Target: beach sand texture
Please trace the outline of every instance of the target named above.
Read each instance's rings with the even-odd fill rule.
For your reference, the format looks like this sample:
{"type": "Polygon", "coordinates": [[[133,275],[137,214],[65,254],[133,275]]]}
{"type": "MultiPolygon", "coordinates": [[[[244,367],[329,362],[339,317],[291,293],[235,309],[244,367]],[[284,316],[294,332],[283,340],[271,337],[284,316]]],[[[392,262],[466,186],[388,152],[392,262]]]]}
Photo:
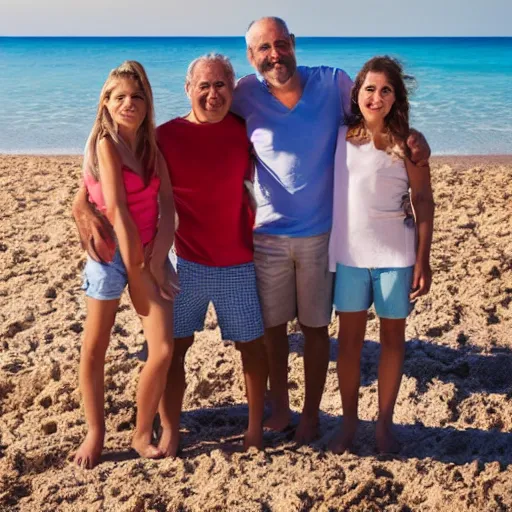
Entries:
{"type": "MultiPolygon", "coordinates": [[[[321,438],[310,446],[295,447],[291,432],[265,434],[266,451],[240,452],[247,413],[239,355],[231,343],[222,343],[212,311],[187,358],[188,384],[182,418],[183,448],[180,458],[155,461],[139,460],[128,450],[135,417],[134,405],[137,376],[143,363],[144,345],[140,324],[124,296],[112,335],[105,371],[107,436],[104,460],[92,471],[79,470],[69,461],[86,432],[77,384],[80,342],[85,318],[84,295],[80,288],[84,260],[69,211],[80,179],[80,157],[0,156],[0,441],[0,510],[43,511],[113,510],[118,511],[330,511],[344,510],[365,511],[501,511],[512,510],[512,157],[433,158],[433,182],[437,208],[432,263],[435,278],[430,295],[420,300],[408,324],[405,369],[395,417],[404,446],[398,457],[375,455],[373,436],[377,407],[378,320],[371,314],[363,356],[360,402],[361,426],[353,454],[335,455],[323,449],[342,413],[335,370],[337,324],[331,323],[332,350],[321,416],[321,438]]],[[[299,411],[303,398],[303,340],[295,325],[290,326],[290,395],[294,411],[299,411]]]]}

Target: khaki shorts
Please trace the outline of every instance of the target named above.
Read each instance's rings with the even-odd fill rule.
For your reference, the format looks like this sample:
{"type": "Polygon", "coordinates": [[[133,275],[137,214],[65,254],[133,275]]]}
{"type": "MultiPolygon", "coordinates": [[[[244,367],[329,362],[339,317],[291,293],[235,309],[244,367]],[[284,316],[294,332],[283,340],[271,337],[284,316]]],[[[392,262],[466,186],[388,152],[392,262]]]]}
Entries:
{"type": "Polygon", "coordinates": [[[327,326],[331,320],[333,287],[333,275],[328,268],[328,255],[329,233],[316,236],[296,238],[272,235],[254,234],[254,260],[256,271],[258,291],[262,309],[265,328],[269,328],[284,324],[298,317],[300,324],[309,327],[320,327],[327,326]]]}

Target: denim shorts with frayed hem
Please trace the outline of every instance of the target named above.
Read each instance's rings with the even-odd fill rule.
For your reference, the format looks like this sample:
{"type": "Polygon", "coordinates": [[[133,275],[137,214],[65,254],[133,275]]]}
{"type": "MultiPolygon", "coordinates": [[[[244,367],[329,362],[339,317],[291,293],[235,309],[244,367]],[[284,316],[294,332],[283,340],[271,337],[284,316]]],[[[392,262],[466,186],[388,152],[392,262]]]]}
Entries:
{"type": "Polygon", "coordinates": [[[336,270],[334,300],[334,306],[337,312],[355,312],[367,310],[373,302],[377,315],[382,318],[397,319],[407,318],[413,308],[409,296],[411,289],[413,274],[413,267],[395,268],[362,268],[347,266],[337,263],[336,270]]]}
{"type": "Polygon", "coordinates": [[[88,256],[85,268],[83,274],[83,282],[82,289],[84,289],[88,297],[98,300],[114,300],[120,298],[128,282],[126,269],[121,257],[119,250],[116,251],[112,262],[106,263],[97,262],[88,256]]]}

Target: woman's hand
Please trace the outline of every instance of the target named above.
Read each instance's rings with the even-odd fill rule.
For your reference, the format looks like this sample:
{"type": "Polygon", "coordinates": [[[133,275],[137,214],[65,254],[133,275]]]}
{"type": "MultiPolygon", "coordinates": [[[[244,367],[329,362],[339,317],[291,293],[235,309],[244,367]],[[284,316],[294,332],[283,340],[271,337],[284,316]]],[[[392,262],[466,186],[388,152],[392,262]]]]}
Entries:
{"type": "Polygon", "coordinates": [[[430,289],[432,279],[432,275],[430,265],[428,262],[417,261],[414,267],[413,280],[411,289],[410,300],[413,301],[419,297],[428,293],[430,289]]]}
{"type": "Polygon", "coordinates": [[[180,289],[178,277],[176,272],[167,257],[163,262],[159,262],[152,259],[149,266],[150,272],[159,288],[160,294],[163,298],[170,301],[174,300],[180,289]]]}

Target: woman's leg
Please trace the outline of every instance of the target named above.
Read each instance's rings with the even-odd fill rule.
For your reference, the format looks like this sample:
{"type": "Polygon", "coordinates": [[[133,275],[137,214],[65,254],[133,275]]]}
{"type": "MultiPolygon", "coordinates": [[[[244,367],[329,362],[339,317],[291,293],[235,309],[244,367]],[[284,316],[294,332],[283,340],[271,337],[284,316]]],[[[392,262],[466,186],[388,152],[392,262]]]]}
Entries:
{"type": "Polygon", "coordinates": [[[185,366],[185,361],[186,353],[193,343],[194,336],[182,338],[176,338],[174,341],[174,351],[170,368],[168,370],[165,389],[159,405],[159,411],[162,428],[162,433],[158,447],[164,457],[175,457],[179,448],[180,432],[180,419],[184,395],[186,387],[185,366]]]}
{"type": "Polygon", "coordinates": [[[335,453],[342,453],[349,449],[355,434],[358,422],[358,398],[360,382],[360,357],[366,328],[367,316],[367,310],[355,312],[338,312],[339,323],[337,371],[343,411],[343,422],[329,444],[329,448],[335,453]]]}
{"type": "Polygon", "coordinates": [[[376,433],[377,449],[382,452],[392,452],[398,450],[399,446],[392,432],[393,416],[394,408],[401,381],[405,348],[405,319],[396,319],[380,318],[380,333],[381,351],[378,374],[379,415],[377,425],[376,433]]]}
{"type": "Polygon", "coordinates": [[[88,428],[87,434],[76,454],[74,459],[76,464],[87,469],[93,468],[99,460],[103,446],[105,430],[104,411],[104,372],[105,354],[109,343],[111,330],[115,320],[119,300],[98,300],[87,297],[87,315],[81,351],[79,374],[79,384],[84,404],[85,415],[88,428]]]}
{"type": "MultiPolygon", "coordinates": [[[[170,366],[173,352],[173,302],[163,299],[160,295],[156,285],[148,272],[143,275],[149,300],[149,308],[148,315],[141,318],[144,332],[148,345],[148,358],[140,375],[137,393],[137,409],[136,428],[131,445],[142,457],[151,458],[157,458],[163,455],[159,449],[151,444],[153,421],[166,384],[168,371],[170,366]]],[[[130,293],[138,293],[140,290],[131,290],[130,293]]]]}

